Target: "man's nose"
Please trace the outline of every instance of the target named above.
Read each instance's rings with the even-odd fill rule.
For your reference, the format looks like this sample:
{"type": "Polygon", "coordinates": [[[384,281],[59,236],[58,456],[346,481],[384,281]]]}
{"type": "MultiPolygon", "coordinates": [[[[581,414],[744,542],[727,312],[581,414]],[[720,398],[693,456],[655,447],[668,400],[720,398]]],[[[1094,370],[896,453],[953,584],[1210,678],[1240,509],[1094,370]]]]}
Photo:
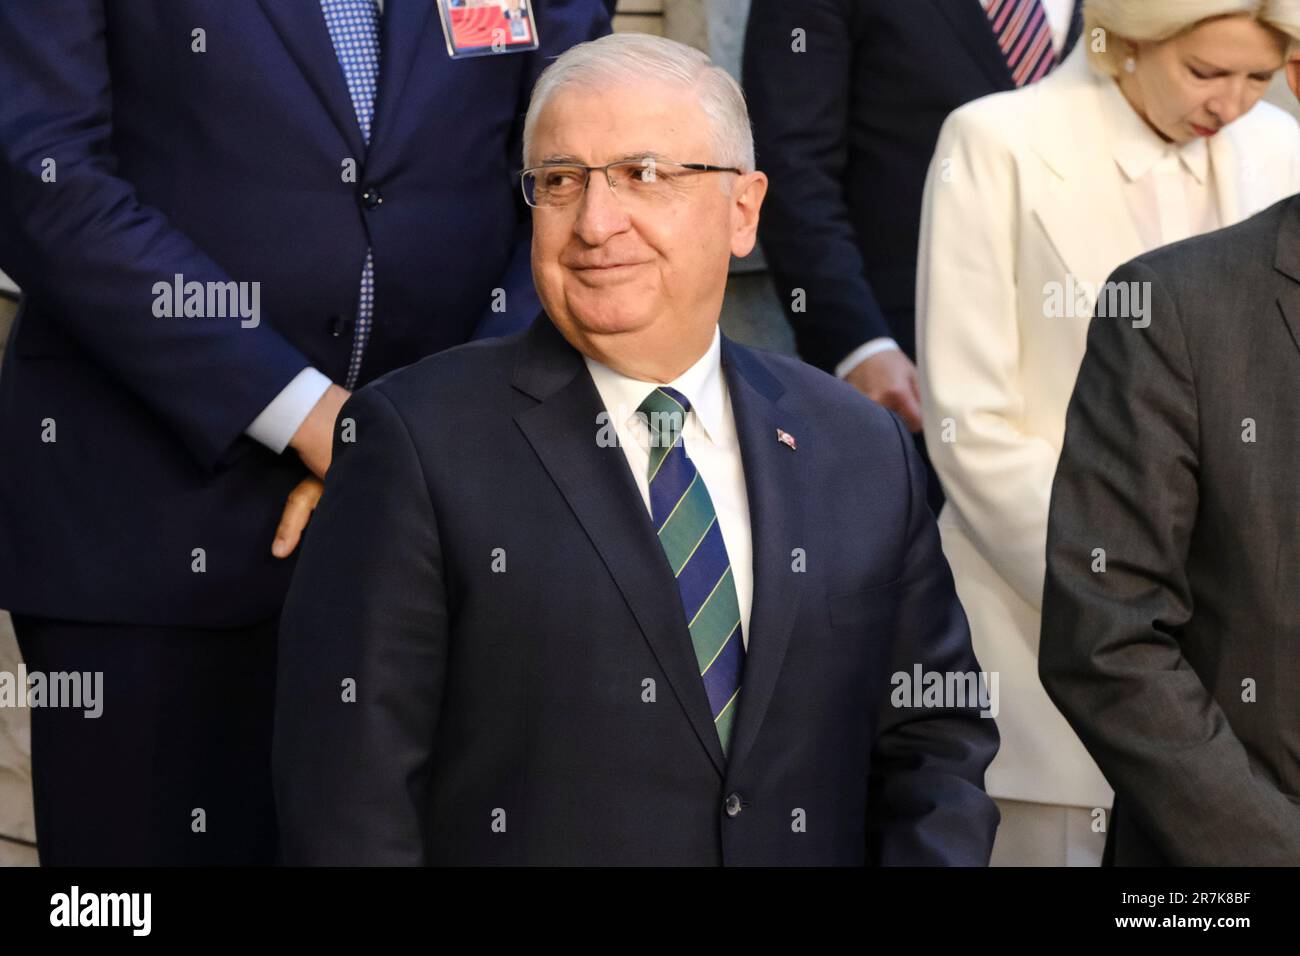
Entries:
{"type": "Polygon", "coordinates": [[[573,231],[589,245],[599,245],[611,236],[628,228],[630,220],[620,198],[611,188],[605,171],[593,170],[590,175],[586,189],[578,201],[578,209],[573,231]]]}

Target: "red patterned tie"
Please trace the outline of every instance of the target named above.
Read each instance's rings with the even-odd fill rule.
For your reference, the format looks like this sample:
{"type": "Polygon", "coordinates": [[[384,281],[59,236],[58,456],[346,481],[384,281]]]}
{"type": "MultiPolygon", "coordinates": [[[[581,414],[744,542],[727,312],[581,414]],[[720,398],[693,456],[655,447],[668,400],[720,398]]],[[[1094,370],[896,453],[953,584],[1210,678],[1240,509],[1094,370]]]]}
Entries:
{"type": "Polygon", "coordinates": [[[1006,59],[1015,85],[1021,87],[1040,80],[1048,74],[1057,63],[1050,24],[1040,0],[993,0],[986,10],[995,36],[1006,59]]]}

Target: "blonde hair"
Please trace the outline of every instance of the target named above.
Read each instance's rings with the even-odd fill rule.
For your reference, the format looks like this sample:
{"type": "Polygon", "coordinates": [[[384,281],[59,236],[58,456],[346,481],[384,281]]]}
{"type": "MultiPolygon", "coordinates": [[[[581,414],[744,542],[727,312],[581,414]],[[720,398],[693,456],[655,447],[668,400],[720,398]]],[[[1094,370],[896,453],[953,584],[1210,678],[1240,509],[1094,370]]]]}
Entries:
{"type": "Polygon", "coordinates": [[[1127,54],[1119,40],[1135,42],[1162,42],[1186,32],[1209,20],[1235,16],[1247,16],[1289,38],[1293,43],[1300,42],[1300,0],[1086,0],[1084,16],[1084,34],[1080,42],[1087,44],[1089,59],[1094,69],[1103,75],[1118,76],[1127,54]],[[1099,35],[1105,40],[1100,51],[1094,40],[1099,35]]]}

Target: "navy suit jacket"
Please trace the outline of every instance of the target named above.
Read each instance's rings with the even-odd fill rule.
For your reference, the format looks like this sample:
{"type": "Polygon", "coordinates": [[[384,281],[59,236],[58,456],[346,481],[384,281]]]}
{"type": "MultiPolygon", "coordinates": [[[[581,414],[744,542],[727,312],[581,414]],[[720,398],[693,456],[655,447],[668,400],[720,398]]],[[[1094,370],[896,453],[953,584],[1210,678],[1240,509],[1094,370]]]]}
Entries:
{"type": "Polygon", "coordinates": [[[983,788],[983,772],[998,747],[995,724],[971,706],[892,707],[891,674],[970,671],[978,667],[924,491],[925,477],[910,437],[896,418],[840,382],[804,364],[722,340],[722,360],[738,430],[752,522],[755,587],[743,684],[729,760],[721,752],[672,573],[621,448],[597,441],[602,403],[581,357],[542,315],[526,334],[460,347],[386,376],[350,398],[343,414],[357,421],[353,442],[338,441],[324,496],[309,527],[282,621],[273,767],[285,862],[292,864],[986,864],[999,815],[983,788]],[[778,441],[777,428],[796,436],[797,451],[778,441]]]}
{"type": "MultiPolygon", "coordinates": [[[[892,336],[909,355],[915,355],[914,310],[922,192],[942,124],[951,111],[978,97],[1013,88],[1011,73],[978,0],[753,0],[744,51],[744,81],[754,125],[757,163],[772,180],[759,228],[763,251],[794,332],[801,357],[829,371],[857,347],[876,337],[892,336]],[[807,52],[792,50],[792,30],[804,30],[807,52]],[[806,309],[794,311],[793,290],[804,289],[806,309]]],[[[1077,0],[1074,22],[1065,49],[1072,49],[1082,25],[1082,0],[1077,0]]]]}
{"type": "Polygon", "coordinates": [[[362,381],[481,334],[523,329],[539,311],[528,263],[529,230],[516,177],[522,120],[536,75],[565,48],[609,31],[601,0],[552,0],[535,4],[540,51],[450,61],[433,0],[387,0],[382,29],[382,68],[370,146],[366,149],[318,0],[44,0],[0,4],[0,90],[0,265],[25,291],[0,381],[0,606],[27,613],[81,620],[204,626],[241,625],[277,615],[293,564],[272,558],[269,548],[287,493],[306,472],[292,452],[278,457],[241,434],[259,412],[309,363],[340,383],[345,378],[366,250],[375,255],[376,319],[362,367],[362,381]],[[260,282],[261,324],[245,329],[238,318],[157,318],[153,285],[179,274],[186,280],[260,282]],[[505,289],[507,312],[491,312],[494,289],[505,289]],[[358,167],[354,183],[343,176],[349,159],[358,167]],[[200,28],[207,52],[195,52],[200,28]]]}

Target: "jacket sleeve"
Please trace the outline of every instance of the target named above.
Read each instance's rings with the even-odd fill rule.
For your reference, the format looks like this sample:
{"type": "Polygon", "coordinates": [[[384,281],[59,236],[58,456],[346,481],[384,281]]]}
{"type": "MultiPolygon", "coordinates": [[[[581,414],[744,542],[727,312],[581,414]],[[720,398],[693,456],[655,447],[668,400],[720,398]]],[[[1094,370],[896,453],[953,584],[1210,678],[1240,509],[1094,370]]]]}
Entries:
{"type": "Polygon", "coordinates": [[[1037,290],[1019,288],[1014,266],[1018,241],[1014,158],[994,120],[967,106],[951,115],[943,127],[924,192],[918,272],[917,342],[926,447],[950,503],[977,548],[1033,609],[1041,605],[1049,494],[1058,454],[1049,442],[1024,431],[1020,425],[1027,399],[1020,385],[1019,297],[1039,295],[1037,290]]]}
{"type": "MultiPolygon", "coordinates": [[[[891,696],[882,703],[869,780],[868,827],[868,859],[879,865],[988,865],[1000,813],[984,788],[984,775],[999,746],[992,698],[985,717],[977,689],[976,698],[939,707],[898,706],[891,696]]],[[[889,673],[911,674],[918,664],[924,673],[974,675],[978,682],[979,664],[972,649],[969,628],[940,545],[937,527],[926,501],[926,473],[910,436],[895,416],[894,421],[908,473],[909,506],[899,609],[889,673]]]]}
{"type": "Polygon", "coordinates": [[[340,423],[354,423],[351,443],[340,428],[324,494],[310,523],[281,620],[273,754],[273,774],[284,864],[295,865],[419,865],[424,863],[430,768],[448,652],[448,617],[437,526],[421,462],[404,421],[376,384],[352,396],[340,412],[340,423]]]}
{"type": "Polygon", "coordinates": [[[745,42],[743,76],[754,129],[757,165],[769,176],[770,185],[759,226],[762,249],[795,336],[801,358],[829,373],[859,345],[892,334],[868,281],[844,189],[848,152],[848,127],[855,39],[847,0],[808,0],[794,5],[787,0],[753,0],[745,42]],[[807,52],[792,50],[795,29],[805,31],[807,52]],[[796,289],[804,290],[803,311],[793,310],[796,289]]]}
{"type": "Polygon", "coordinates": [[[125,386],[173,431],[202,466],[215,467],[253,419],[310,362],[267,322],[244,328],[240,318],[161,318],[154,315],[155,283],[171,284],[178,273],[187,282],[231,281],[215,261],[170,223],[162,212],[141,203],[131,183],[120,176],[112,145],[112,87],[103,0],[47,0],[39,3],[0,3],[0,34],[7,49],[0,64],[0,186],[0,264],[40,309],[40,318],[52,321],[96,363],[125,386]]]}
{"type": "Polygon", "coordinates": [[[1300,865],[1300,807],[1256,769],[1223,711],[1182,653],[1178,634],[1191,618],[1194,598],[1185,567],[1198,512],[1199,431],[1197,394],[1177,306],[1153,269],[1133,262],[1112,275],[1112,283],[1149,282],[1153,306],[1148,328],[1134,329],[1130,323],[1096,318],[1089,328],[1088,347],[1068,414],[1065,442],[1052,496],[1039,668],[1045,687],[1123,801],[1124,808],[1175,865],[1300,865]],[[1105,546],[1106,572],[1094,573],[1094,548],[1105,546]]]}

